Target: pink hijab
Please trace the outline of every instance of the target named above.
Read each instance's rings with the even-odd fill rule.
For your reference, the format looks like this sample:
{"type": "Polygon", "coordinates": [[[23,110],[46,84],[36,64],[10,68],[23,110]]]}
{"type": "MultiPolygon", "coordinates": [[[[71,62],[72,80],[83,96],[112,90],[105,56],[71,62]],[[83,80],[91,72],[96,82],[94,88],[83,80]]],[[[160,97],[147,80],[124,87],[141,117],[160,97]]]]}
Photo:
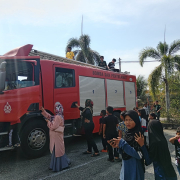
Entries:
{"type": "MultiPolygon", "coordinates": [[[[63,114],[64,110],[63,107],[60,102],[56,102],[54,106],[55,112],[55,114],[61,116],[63,120],[63,124],[64,122],[64,112],[63,114]]],[[[51,123],[53,121],[55,116],[51,116],[51,123]]]]}

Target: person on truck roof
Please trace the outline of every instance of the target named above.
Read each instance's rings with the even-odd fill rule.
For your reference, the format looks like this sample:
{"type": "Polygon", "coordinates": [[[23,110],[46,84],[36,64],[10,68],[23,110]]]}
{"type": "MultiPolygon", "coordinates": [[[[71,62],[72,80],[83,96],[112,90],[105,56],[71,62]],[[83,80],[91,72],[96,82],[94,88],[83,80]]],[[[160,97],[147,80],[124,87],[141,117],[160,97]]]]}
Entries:
{"type": "Polygon", "coordinates": [[[104,56],[100,56],[100,61],[98,65],[98,66],[102,67],[107,70],[108,69],[106,61],[104,61],[104,56]]]}
{"type": "Polygon", "coordinates": [[[115,72],[119,72],[119,70],[117,69],[115,69],[115,65],[116,59],[113,58],[112,60],[108,65],[108,67],[109,69],[114,71],[115,72]]]}
{"type": "Polygon", "coordinates": [[[74,59],[74,53],[70,50],[73,48],[69,47],[67,49],[66,58],[71,59],[75,60],[74,59]]]}

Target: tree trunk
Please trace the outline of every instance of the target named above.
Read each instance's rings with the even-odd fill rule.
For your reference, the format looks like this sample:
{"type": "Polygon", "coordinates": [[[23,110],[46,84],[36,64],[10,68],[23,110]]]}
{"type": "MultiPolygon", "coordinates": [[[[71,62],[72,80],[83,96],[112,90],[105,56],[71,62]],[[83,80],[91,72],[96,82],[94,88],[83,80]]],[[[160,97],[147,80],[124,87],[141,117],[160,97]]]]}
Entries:
{"type": "Polygon", "coordinates": [[[167,79],[165,81],[165,95],[166,105],[167,119],[168,123],[170,120],[169,112],[170,106],[170,100],[169,91],[169,87],[167,79]]]}

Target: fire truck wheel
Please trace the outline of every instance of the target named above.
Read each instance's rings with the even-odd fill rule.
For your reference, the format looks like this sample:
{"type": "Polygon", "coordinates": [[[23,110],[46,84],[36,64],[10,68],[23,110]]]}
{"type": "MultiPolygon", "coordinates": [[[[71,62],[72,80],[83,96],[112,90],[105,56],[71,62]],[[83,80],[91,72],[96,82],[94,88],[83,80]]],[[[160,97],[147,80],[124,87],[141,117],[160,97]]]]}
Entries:
{"type": "Polygon", "coordinates": [[[23,128],[20,139],[21,139],[21,148],[24,155],[28,158],[34,158],[42,156],[48,149],[49,143],[49,133],[47,125],[45,121],[44,120],[34,119],[35,120],[30,120],[23,128]]]}

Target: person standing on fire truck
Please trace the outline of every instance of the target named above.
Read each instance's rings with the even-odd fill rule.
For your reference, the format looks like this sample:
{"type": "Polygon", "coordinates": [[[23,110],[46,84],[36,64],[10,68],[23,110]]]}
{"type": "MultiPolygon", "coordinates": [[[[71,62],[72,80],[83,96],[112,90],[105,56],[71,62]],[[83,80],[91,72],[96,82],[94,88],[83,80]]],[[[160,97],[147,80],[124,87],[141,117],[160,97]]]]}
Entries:
{"type": "Polygon", "coordinates": [[[66,58],[71,59],[75,60],[74,59],[74,54],[71,50],[71,47],[68,47],[67,49],[66,58]]]}
{"type": "Polygon", "coordinates": [[[100,156],[99,151],[95,142],[94,143],[93,135],[94,125],[92,117],[93,119],[93,101],[90,99],[86,99],[85,104],[85,108],[81,107],[77,104],[75,104],[77,108],[78,107],[81,112],[82,110],[81,117],[83,121],[83,125],[84,129],[87,142],[88,148],[88,150],[82,153],[85,154],[91,154],[92,152],[92,147],[94,151],[94,154],[90,157],[100,156]]]}

